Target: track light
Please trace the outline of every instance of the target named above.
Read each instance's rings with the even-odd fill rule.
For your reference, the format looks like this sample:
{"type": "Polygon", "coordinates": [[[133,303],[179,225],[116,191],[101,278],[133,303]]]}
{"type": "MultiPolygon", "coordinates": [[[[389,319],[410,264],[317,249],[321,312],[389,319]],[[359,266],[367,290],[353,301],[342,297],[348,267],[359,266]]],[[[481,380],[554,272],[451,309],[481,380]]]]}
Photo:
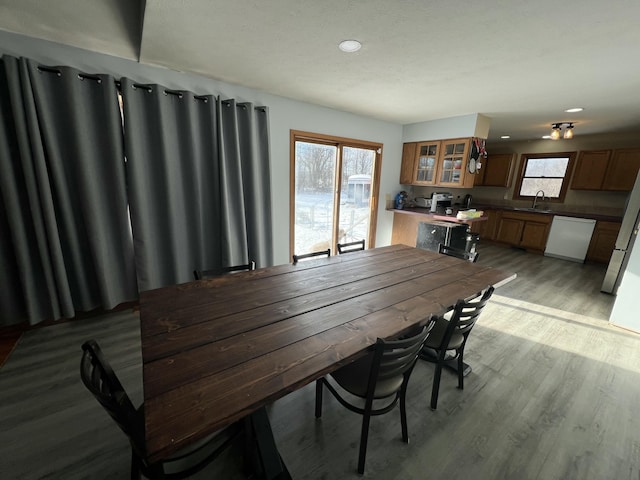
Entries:
{"type": "Polygon", "coordinates": [[[574,128],[572,123],[568,123],[570,124],[567,124],[563,137],[565,139],[572,139],[573,137],[573,128],[574,128]]]}
{"type": "Polygon", "coordinates": [[[565,139],[573,139],[573,129],[574,127],[573,122],[561,122],[557,123],[551,123],[552,129],[549,138],[553,140],[557,140],[560,139],[563,125],[566,125],[566,128],[562,137],[565,139]]]}

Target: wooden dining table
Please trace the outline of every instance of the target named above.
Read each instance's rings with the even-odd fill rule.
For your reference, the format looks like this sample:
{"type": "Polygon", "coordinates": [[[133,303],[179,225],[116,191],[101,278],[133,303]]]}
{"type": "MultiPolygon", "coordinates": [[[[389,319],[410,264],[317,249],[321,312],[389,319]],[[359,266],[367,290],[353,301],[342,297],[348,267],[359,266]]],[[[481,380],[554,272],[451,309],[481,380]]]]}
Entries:
{"type": "Polygon", "coordinates": [[[403,245],[392,245],[320,259],[275,266],[141,292],[140,307],[146,440],[150,459],[160,460],[204,436],[258,412],[262,412],[261,422],[266,420],[266,405],[356,359],[380,338],[394,337],[427,320],[430,314],[442,313],[459,299],[469,297],[489,285],[497,286],[515,277],[512,273],[403,245]]]}

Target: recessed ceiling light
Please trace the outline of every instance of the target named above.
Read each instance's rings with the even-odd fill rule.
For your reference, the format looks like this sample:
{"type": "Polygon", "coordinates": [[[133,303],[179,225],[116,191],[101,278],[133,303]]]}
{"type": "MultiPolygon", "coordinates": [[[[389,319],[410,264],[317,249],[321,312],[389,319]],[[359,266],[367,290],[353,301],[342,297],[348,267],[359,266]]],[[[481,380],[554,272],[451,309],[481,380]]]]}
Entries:
{"type": "Polygon", "coordinates": [[[352,53],[358,51],[362,46],[362,45],[359,41],[355,40],[343,40],[339,45],[339,49],[343,51],[348,53],[352,53]]]}
{"type": "Polygon", "coordinates": [[[585,109],[582,107],[576,107],[574,108],[570,108],[565,110],[565,112],[570,113],[574,113],[583,111],[585,109]]]}
{"type": "Polygon", "coordinates": [[[540,138],[544,139],[551,139],[551,136],[549,135],[545,135],[540,138]]]}
{"type": "Polygon", "coordinates": [[[503,135],[499,138],[504,139],[509,139],[511,138],[510,135],[503,135]]]}

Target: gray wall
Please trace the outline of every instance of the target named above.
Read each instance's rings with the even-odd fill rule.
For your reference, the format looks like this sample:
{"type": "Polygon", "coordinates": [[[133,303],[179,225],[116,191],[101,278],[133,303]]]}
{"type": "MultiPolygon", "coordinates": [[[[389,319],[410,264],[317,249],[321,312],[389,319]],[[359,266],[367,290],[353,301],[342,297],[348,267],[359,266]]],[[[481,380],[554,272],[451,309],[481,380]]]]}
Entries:
{"type": "MultiPolygon", "coordinates": [[[[272,190],[275,252],[274,256],[276,264],[290,262],[288,241],[289,227],[289,136],[292,129],[383,143],[383,148],[380,193],[382,198],[394,196],[400,188],[398,183],[402,148],[402,126],[289,99],[192,74],[188,74],[164,68],[145,65],[128,60],[41,40],[0,31],[0,53],[28,57],[47,65],[65,65],[77,68],[88,73],[107,73],[116,76],[126,76],[142,83],[159,83],[169,88],[189,90],[201,94],[212,94],[268,106],[270,113],[270,127],[272,170],[272,190]]],[[[381,200],[379,204],[376,245],[381,246],[390,244],[393,214],[385,211],[385,202],[381,200]]]]}

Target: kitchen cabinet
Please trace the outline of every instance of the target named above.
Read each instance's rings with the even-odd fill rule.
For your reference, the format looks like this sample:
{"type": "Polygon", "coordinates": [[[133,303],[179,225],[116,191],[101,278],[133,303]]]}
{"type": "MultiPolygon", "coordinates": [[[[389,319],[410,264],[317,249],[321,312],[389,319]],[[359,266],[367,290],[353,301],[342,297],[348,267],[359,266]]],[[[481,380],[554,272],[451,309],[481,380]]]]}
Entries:
{"type": "Polygon", "coordinates": [[[436,185],[436,171],[440,146],[440,141],[433,141],[431,142],[418,142],[404,143],[403,150],[400,179],[400,184],[417,185],[436,185]]]}
{"type": "Polygon", "coordinates": [[[554,215],[533,213],[519,212],[503,211],[500,218],[495,239],[496,241],[514,246],[523,248],[541,253],[544,251],[552,220],[554,215]]]}
{"type": "Polygon", "coordinates": [[[404,244],[410,246],[415,247],[416,243],[419,223],[425,221],[425,218],[418,215],[401,214],[396,213],[393,220],[391,244],[393,245],[398,244],[404,244]]]}
{"type": "Polygon", "coordinates": [[[400,184],[414,184],[415,180],[415,174],[414,170],[416,155],[417,142],[412,142],[410,143],[403,143],[403,149],[400,176],[400,184]]]}
{"type": "Polygon", "coordinates": [[[580,151],[571,183],[571,189],[580,190],[630,191],[633,187],[636,176],[640,168],[640,148],[605,150],[580,151]]]}
{"type": "Polygon", "coordinates": [[[481,160],[482,167],[479,171],[475,179],[474,186],[487,186],[508,187],[510,186],[515,154],[489,154],[487,158],[481,160]]]}
{"type": "Polygon", "coordinates": [[[634,148],[632,149],[622,149],[614,150],[605,175],[602,187],[603,190],[624,191],[632,191],[637,174],[640,169],[640,148],[634,148]]]}
{"type": "Polygon", "coordinates": [[[586,260],[588,261],[607,264],[610,260],[621,225],[621,222],[597,221],[587,253],[586,260]]]}
{"type": "Polygon", "coordinates": [[[483,222],[476,222],[471,225],[471,232],[478,234],[481,242],[484,240],[494,240],[501,214],[501,211],[497,210],[483,210],[483,216],[487,217],[487,220],[483,222]]]}
{"type": "Polygon", "coordinates": [[[404,144],[400,177],[400,183],[408,185],[420,185],[443,186],[451,188],[469,188],[473,186],[475,175],[467,171],[471,142],[471,138],[462,138],[460,139],[443,140],[424,142],[413,142],[404,144]]]}
{"type": "Polygon", "coordinates": [[[577,160],[576,165],[571,183],[571,189],[598,190],[602,188],[602,185],[611,156],[611,150],[596,150],[594,151],[580,151],[577,160]]]}

